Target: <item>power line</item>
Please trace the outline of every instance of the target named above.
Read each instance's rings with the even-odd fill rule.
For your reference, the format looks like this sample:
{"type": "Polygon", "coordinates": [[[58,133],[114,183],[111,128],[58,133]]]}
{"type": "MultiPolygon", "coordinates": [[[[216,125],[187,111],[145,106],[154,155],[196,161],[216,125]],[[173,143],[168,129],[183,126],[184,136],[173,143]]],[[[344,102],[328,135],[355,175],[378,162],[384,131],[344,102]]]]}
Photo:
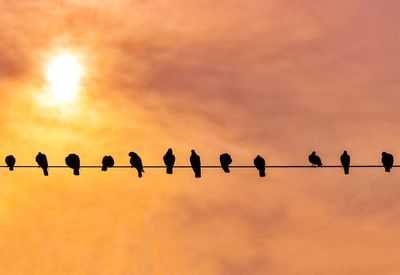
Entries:
{"type": "MultiPolygon", "coordinates": [[[[343,165],[325,165],[321,166],[299,165],[266,165],[265,168],[270,168],[277,169],[286,168],[291,169],[289,168],[299,169],[306,168],[310,169],[333,168],[343,168],[343,165]]],[[[349,168],[382,168],[384,165],[378,165],[369,164],[365,165],[350,165],[349,168]]],[[[230,165],[229,168],[241,169],[250,168],[255,168],[255,165],[230,165]]],[[[167,167],[164,165],[144,165],[143,168],[156,169],[164,169],[167,167]]],[[[39,168],[39,165],[15,165],[14,168],[39,168]]],[[[221,169],[221,165],[202,165],[201,168],[209,169],[216,168],[221,169]]],[[[102,168],[102,165],[81,165],[80,168],[102,168]]],[[[133,168],[132,166],[126,165],[116,165],[118,166],[108,167],[108,169],[119,168],[133,168]]],[[[66,168],[70,169],[70,167],[63,165],[49,165],[48,168],[66,168]]],[[[177,165],[173,168],[192,168],[192,166],[188,165],[177,165]]],[[[0,165],[0,168],[8,168],[8,166],[4,165],[0,165]]],[[[400,167],[400,165],[394,165],[391,167],[400,167]]]]}

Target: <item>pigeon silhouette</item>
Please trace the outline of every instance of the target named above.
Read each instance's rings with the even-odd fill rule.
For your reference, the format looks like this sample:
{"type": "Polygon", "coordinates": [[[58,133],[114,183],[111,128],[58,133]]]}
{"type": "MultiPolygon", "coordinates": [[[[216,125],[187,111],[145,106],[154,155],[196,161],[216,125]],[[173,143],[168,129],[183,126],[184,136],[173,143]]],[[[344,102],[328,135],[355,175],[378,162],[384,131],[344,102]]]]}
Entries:
{"type": "Polygon", "coordinates": [[[390,172],[391,168],[392,168],[394,163],[394,159],[393,155],[390,154],[385,152],[382,152],[382,156],[381,160],[386,172],[390,172]]]}
{"type": "Polygon", "coordinates": [[[141,178],[142,176],[142,172],[144,172],[142,161],[138,154],[137,154],[134,152],[130,152],[129,155],[131,157],[130,159],[130,163],[132,167],[137,169],[138,173],[138,177],[141,178]]]}
{"type": "Polygon", "coordinates": [[[346,149],[340,157],[340,160],[345,174],[349,174],[350,164],[350,154],[349,156],[347,152],[346,149]]]}
{"type": "Polygon", "coordinates": [[[12,155],[8,155],[7,157],[6,155],[5,161],[10,171],[13,171],[14,169],[14,168],[16,161],[15,157],[12,155]]]}
{"type": "Polygon", "coordinates": [[[318,167],[322,166],[322,163],[320,157],[318,155],[317,156],[315,151],[313,151],[309,156],[309,161],[312,165],[310,166],[320,166],[318,167]]]}
{"type": "Polygon", "coordinates": [[[166,166],[166,173],[169,174],[173,174],[173,169],[175,162],[175,157],[171,148],[169,148],[163,158],[163,160],[166,166]]]}
{"type": "Polygon", "coordinates": [[[200,178],[201,176],[201,165],[200,156],[196,154],[195,150],[191,150],[190,162],[196,178],[200,178]]]}
{"type": "Polygon", "coordinates": [[[263,158],[259,155],[258,154],[254,160],[254,166],[258,169],[260,178],[261,177],[265,177],[266,175],[266,171],[265,173],[266,167],[266,163],[264,158],[263,158]]]}
{"type": "Polygon", "coordinates": [[[114,160],[112,156],[104,156],[102,162],[102,169],[100,170],[105,171],[107,171],[107,169],[113,167],[114,165],[114,160]]]}
{"type": "Polygon", "coordinates": [[[220,155],[220,163],[222,168],[226,173],[230,173],[229,165],[232,163],[232,159],[230,155],[228,153],[224,153],[220,155]]]}
{"type": "Polygon", "coordinates": [[[73,174],[77,176],[81,175],[80,174],[79,170],[80,168],[80,159],[78,155],[74,154],[69,154],[65,159],[65,161],[66,165],[72,169],[73,169],[73,174]]]}
{"type": "Polygon", "coordinates": [[[35,159],[39,167],[43,169],[44,176],[48,176],[48,163],[46,155],[39,152],[36,157],[35,159]]]}

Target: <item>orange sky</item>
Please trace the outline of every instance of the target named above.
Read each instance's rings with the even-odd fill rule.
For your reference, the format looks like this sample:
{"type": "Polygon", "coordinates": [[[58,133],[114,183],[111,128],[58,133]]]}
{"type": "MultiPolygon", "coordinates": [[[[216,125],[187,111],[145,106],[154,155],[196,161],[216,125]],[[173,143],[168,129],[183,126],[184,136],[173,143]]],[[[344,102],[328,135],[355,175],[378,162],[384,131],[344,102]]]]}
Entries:
{"type": "MultiPolygon", "coordinates": [[[[307,155],[316,149],[325,164],[336,164],[342,151],[347,148],[354,164],[379,164],[381,151],[388,151],[399,157],[400,130],[398,126],[400,22],[398,1],[318,1],[314,0],[270,1],[155,0],[151,1],[6,0],[0,2],[0,125],[0,159],[11,153],[17,157],[17,164],[33,164],[38,150],[46,153],[51,165],[63,164],[65,156],[72,152],[79,154],[83,164],[97,164],[105,154],[112,154],[119,165],[128,165],[128,151],[137,151],[146,165],[162,163],[162,156],[168,147],[173,147],[179,164],[186,165],[192,148],[201,155],[203,164],[217,164],[219,153],[230,152],[235,164],[250,164],[257,154],[264,155],[268,164],[308,164],[307,155]],[[79,96],[74,103],[50,106],[46,100],[45,68],[50,59],[63,49],[75,54],[84,65],[85,71],[79,96]]],[[[0,274],[188,274],[192,275],[293,274],[399,274],[400,187],[397,168],[389,175],[382,169],[353,169],[348,177],[340,169],[300,170],[268,170],[266,179],[259,179],[255,170],[233,170],[229,176],[218,170],[205,170],[202,179],[195,179],[191,170],[177,170],[173,176],[168,176],[161,170],[147,170],[141,180],[129,169],[111,170],[105,174],[95,170],[81,170],[81,177],[74,177],[71,170],[52,169],[46,179],[38,169],[1,170],[0,199],[0,274]]]]}

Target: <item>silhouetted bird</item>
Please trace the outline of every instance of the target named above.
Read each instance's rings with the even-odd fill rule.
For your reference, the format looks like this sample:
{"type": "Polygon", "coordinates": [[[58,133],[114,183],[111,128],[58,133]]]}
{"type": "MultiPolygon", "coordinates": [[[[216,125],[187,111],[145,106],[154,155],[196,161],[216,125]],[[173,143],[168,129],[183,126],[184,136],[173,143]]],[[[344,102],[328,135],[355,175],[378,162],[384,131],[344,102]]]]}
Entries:
{"type": "Polygon", "coordinates": [[[350,162],[350,157],[347,152],[346,149],[341,156],[340,159],[341,163],[343,167],[344,171],[345,174],[349,174],[350,162]]]}
{"type": "Polygon", "coordinates": [[[36,159],[35,159],[39,167],[43,169],[43,172],[45,176],[48,176],[48,163],[46,155],[39,152],[36,157],[36,159]]]}
{"type": "Polygon", "coordinates": [[[201,165],[200,156],[196,154],[195,150],[191,150],[190,162],[196,178],[200,178],[201,176],[201,165]]]}
{"type": "Polygon", "coordinates": [[[137,169],[138,173],[138,177],[141,178],[142,176],[142,172],[144,172],[142,161],[138,154],[137,154],[134,152],[130,152],[129,155],[131,157],[130,159],[130,163],[132,167],[137,169]]]}
{"type": "Polygon", "coordinates": [[[113,167],[114,165],[114,158],[113,160],[112,156],[104,156],[102,162],[102,171],[107,171],[107,169],[113,167]]]}
{"type": "Polygon", "coordinates": [[[390,172],[391,168],[392,168],[394,163],[394,159],[393,155],[390,154],[385,152],[382,152],[382,156],[381,160],[386,172],[390,172]]]}
{"type": "Polygon", "coordinates": [[[166,166],[166,173],[169,174],[173,174],[173,169],[175,162],[175,157],[171,148],[169,148],[163,158],[163,160],[166,166]]]}
{"type": "Polygon", "coordinates": [[[77,176],[79,176],[80,163],[80,159],[78,155],[74,154],[69,154],[65,159],[66,165],[72,169],[73,169],[73,174],[77,176]]]}
{"type": "Polygon", "coordinates": [[[263,159],[260,155],[256,155],[258,156],[254,159],[254,166],[258,169],[260,178],[261,177],[265,177],[266,175],[266,171],[265,173],[266,167],[266,163],[264,157],[263,159]]]}
{"type": "Polygon", "coordinates": [[[229,165],[232,163],[232,159],[230,155],[228,153],[224,153],[220,155],[220,163],[222,168],[226,173],[230,173],[229,165]]]}
{"type": "Polygon", "coordinates": [[[313,151],[309,156],[309,161],[312,165],[310,166],[320,166],[318,167],[322,166],[322,163],[320,157],[318,155],[317,156],[315,151],[313,151]]]}
{"type": "Polygon", "coordinates": [[[7,165],[8,166],[10,171],[13,171],[14,169],[14,168],[16,161],[15,157],[12,155],[8,155],[7,157],[6,155],[5,161],[7,165]]]}

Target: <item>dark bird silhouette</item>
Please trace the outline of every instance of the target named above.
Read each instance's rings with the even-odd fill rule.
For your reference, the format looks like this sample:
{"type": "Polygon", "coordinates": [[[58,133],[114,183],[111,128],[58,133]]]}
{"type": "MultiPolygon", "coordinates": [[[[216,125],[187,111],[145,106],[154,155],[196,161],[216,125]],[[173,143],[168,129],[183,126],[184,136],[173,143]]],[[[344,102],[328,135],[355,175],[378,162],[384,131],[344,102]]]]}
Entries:
{"type": "Polygon", "coordinates": [[[254,166],[258,169],[260,178],[261,177],[265,177],[266,175],[266,171],[265,173],[266,167],[266,163],[264,157],[263,159],[260,155],[256,155],[258,156],[254,159],[254,166]]]}
{"type": "Polygon", "coordinates": [[[80,174],[79,172],[80,166],[80,159],[78,155],[74,154],[69,154],[65,159],[66,165],[72,169],[73,169],[73,174],[77,176],[81,175],[80,174]]]}
{"type": "Polygon", "coordinates": [[[322,166],[322,163],[320,157],[318,155],[317,156],[315,151],[313,151],[309,156],[309,161],[312,165],[310,166],[320,166],[318,167],[322,166]]]}
{"type": "Polygon", "coordinates": [[[130,152],[129,155],[131,157],[130,159],[130,163],[132,167],[137,169],[138,173],[138,177],[141,178],[142,176],[142,172],[144,172],[142,161],[138,154],[137,154],[134,152],[130,152]]]}
{"type": "Polygon", "coordinates": [[[226,173],[230,173],[229,165],[232,163],[232,159],[230,155],[228,153],[224,153],[220,155],[220,163],[222,168],[226,173]]]}
{"type": "Polygon", "coordinates": [[[44,176],[48,176],[48,163],[46,155],[39,152],[36,157],[36,159],[35,159],[39,167],[43,169],[44,176]]]}
{"type": "Polygon", "coordinates": [[[171,148],[169,148],[163,158],[163,160],[166,166],[166,173],[169,174],[173,174],[173,169],[175,162],[175,157],[171,148]]]}
{"type": "Polygon", "coordinates": [[[350,154],[349,156],[347,152],[346,149],[340,157],[340,160],[345,174],[349,174],[350,164],[350,154]]]}
{"type": "Polygon", "coordinates": [[[113,167],[114,165],[114,160],[112,156],[104,156],[102,162],[102,171],[107,171],[107,169],[113,167]]]}
{"type": "Polygon", "coordinates": [[[381,160],[386,172],[390,172],[391,168],[392,168],[394,163],[394,159],[393,155],[390,154],[385,152],[382,152],[382,156],[381,160]]]}
{"type": "Polygon", "coordinates": [[[200,178],[201,176],[201,165],[200,156],[196,154],[195,150],[191,150],[190,162],[196,178],[200,178]]]}
{"type": "Polygon", "coordinates": [[[7,165],[8,166],[10,171],[13,171],[14,169],[14,168],[16,161],[15,157],[12,155],[8,155],[7,157],[6,155],[5,161],[7,165]]]}

